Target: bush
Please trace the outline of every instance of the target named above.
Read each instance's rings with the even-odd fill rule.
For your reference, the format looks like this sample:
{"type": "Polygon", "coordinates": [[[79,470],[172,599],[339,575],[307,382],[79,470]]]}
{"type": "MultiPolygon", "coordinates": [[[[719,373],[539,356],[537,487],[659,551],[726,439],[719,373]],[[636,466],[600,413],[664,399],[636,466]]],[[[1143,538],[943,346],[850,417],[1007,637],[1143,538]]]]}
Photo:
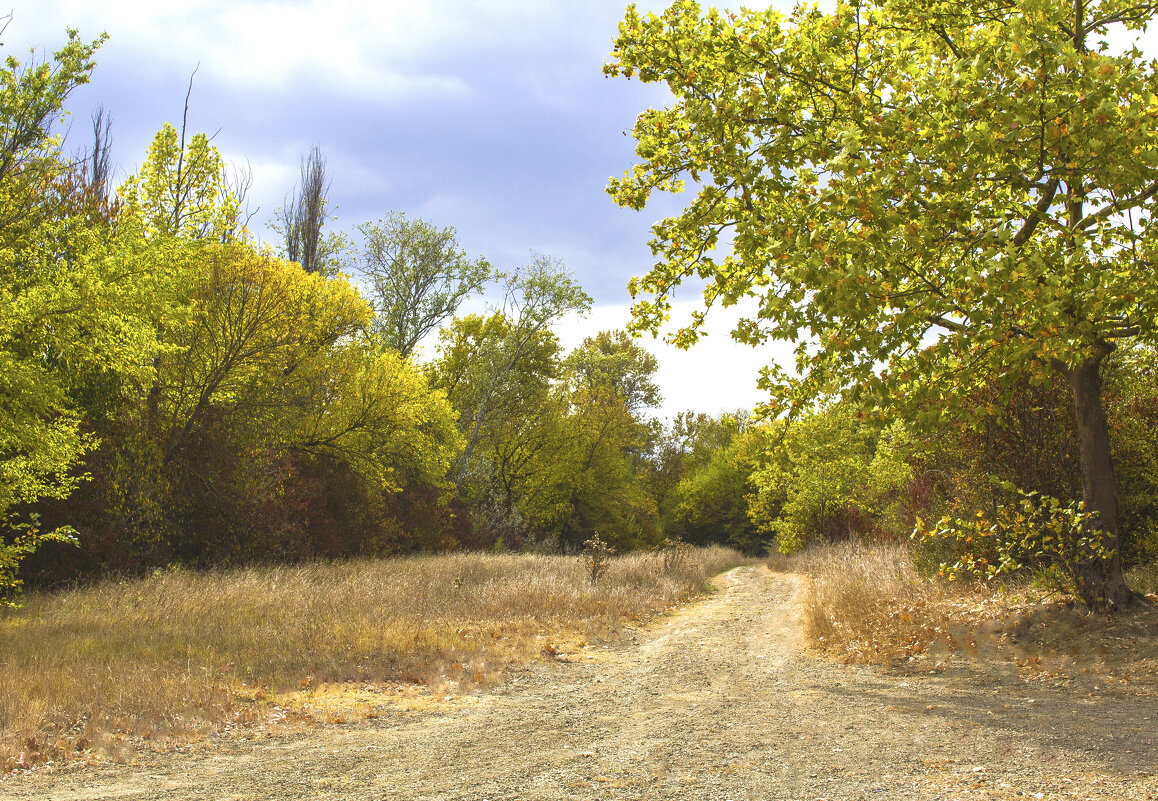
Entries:
{"type": "Polygon", "coordinates": [[[971,519],[944,517],[933,527],[927,529],[919,522],[913,538],[947,542],[956,559],[939,563],[938,574],[950,579],[973,578],[989,581],[998,577],[1031,571],[1050,589],[1083,597],[1084,582],[1088,564],[1108,558],[1112,555],[1104,546],[1102,532],[1091,525],[1094,514],[1085,511],[1084,504],[1077,502],[1064,503],[1054,498],[1034,492],[1018,491],[1020,502],[1012,505],[999,505],[991,517],[977,511],[971,519]]]}

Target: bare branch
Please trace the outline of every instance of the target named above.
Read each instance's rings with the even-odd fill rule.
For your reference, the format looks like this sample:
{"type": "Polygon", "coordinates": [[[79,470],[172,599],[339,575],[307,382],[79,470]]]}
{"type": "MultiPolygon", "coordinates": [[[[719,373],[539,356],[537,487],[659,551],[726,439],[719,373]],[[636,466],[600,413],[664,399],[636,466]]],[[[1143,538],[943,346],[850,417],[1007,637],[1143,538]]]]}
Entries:
{"type": "Polygon", "coordinates": [[[289,260],[298,262],[306,272],[324,272],[325,261],[321,246],[321,232],[326,220],[327,197],[331,183],[327,170],[326,161],[316,143],[307,154],[302,156],[300,184],[287,201],[281,212],[286,255],[289,260]]]}
{"type": "Polygon", "coordinates": [[[101,197],[107,197],[109,193],[111,174],[111,117],[101,105],[91,114],[93,141],[92,148],[85,158],[89,186],[101,197]]]}
{"type": "Polygon", "coordinates": [[[173,221],[173,230],[180,230],[182,214],[188,189],[184,172],[184,162],[186,150],[187,124],[188,114],[193,83],[200,66],[198,62],[190,76],[183,108],[180,142],[176,172],[176,184],[174,188],[173,221]]]}

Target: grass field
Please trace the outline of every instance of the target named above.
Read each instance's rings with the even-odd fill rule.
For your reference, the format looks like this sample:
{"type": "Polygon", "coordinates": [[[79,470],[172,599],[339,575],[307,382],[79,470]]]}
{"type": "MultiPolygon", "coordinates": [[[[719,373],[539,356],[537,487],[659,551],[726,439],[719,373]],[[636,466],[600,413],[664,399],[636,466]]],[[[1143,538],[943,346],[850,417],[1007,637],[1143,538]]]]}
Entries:
{"type": "Polygon", "coordinates": [[[1127,683],[1143,678],[1158,683],[1158,571],[1153,566],[1128,572],[1129,585],[1149,598],[1150,603],[1109,615],[1092,614],[1071,599],[1034,587],[1027,577],[994,584],[951,582],[924,577],[914,568],[912,552],[907,544],[869,544],[852,541],[812,548],[790,558],[773,558],[773,568],[804,572],[810,579],[804,610],[805,636],[812,646],[842,661],[898,667],[910,670],[938,670],[955,657],[975,657],[1007,663],[1026,676],[1064,680],[1084,673],[1127,683]]]}
{"type": "Polygon", "coordinates": [[[617,556],[595,586],[590,582],[580,557],[460,554],[211,572],[167,571],[148,577],[53,594],[27,596],[22,609],[0,613],[0,762],[7,770],[92,755],[117,755],[129,743],[182,741],[234,724],[260,720],[289,694],[337,682],[405,682],[447,691],[496,681],[507,670],[611,635],[626,624],[645,619],[703,591],[710,577],[743,561],[735,551],[691,548],[666,565],[660,554],[617,556]]]}

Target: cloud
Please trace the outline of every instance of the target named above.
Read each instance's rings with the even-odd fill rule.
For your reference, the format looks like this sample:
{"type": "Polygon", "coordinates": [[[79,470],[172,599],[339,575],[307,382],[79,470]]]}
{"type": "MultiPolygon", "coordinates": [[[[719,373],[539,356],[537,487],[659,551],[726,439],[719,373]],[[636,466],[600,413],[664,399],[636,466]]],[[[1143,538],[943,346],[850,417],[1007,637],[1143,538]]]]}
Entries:
{"type": "MultiPolygon", "coordinates": [[[[139,0],[16,0],[15,19],[4,37],[7,53],[18,52],[33,43],[52,49],[62,43],[66,26],[77,27],[88,40],[107,29],[111,39],[99,52],[93,82],[74,93],[75,146],[82,146],[88,110],[102,103],[113,117],[114,156],[124,174],[136,170],[155,131],[165,122],[179,123],[191,71],[200,62],[191,100],[190,129],[211,133],[225,158],[254,169],[253,203],[262,207],[253,229],[258,236],[298,179],[299,156],[317,142],[331,167],[334,228],[346,230],[395,210],[457,228],[461,247],[508,270],[526,263],[532,249],[562,258],[599,305],[577,337],[627,323],[626,281],[650,269],[649,228],[654,221],[681,208],[687,197],[657,196],[644,213],[619,209],[603,191],[607,181],[636,161],[630,130],[639,111],[669,101],[665,88],[601,76],[626,0],[407,0],[192,0],[168,4],[139,0]]],[[[692,407],[712,413],[761,401],[754,382],[769,353],[734,344],[717,314],[704,341],[686,353],[657,342],[641,341],[661,356],[665,414],[692,407]]],[[[640,10],[663,10],[669,0],[645,0],[640,10]]]]}
{"type": "MultiPolygon", "coordinates": [[[[735,342],[729,335],[741,315],[753,313],[753,301],[725,309],[714,310],[707,318],[706,333],[697,344],[687,350],[681,350],[660,340],[645,336],[637,340],[638,344],[656,356],[660,366],[656,378],[664,400],[656,414],[669,419],[679,412],[690,410],[716,415],[725,411],[749,409],[767,400],[767,394],[756,387],[760,369],[776,362],[789,369],[794,364],[790,346],[780,343],[751,347],[735,342]]],[[[630,319],[630,306],[610,304],[596,307],[585,319],[571,314],[555,328],[565,351],[577,347],[585,337],[603,330],[625,328],[630,319]]],[[[673,320],[686,320],[698,305],[693,300],[673,304],[673,320]]]]}
{"type": "Polygon", "coordinates": [[[514,268],[532,248],[565,258],[598,300],[622,298],[626,279],[647,269],[647,227],[656,217],[618,210],[602,190],[610,176],[620,174],[632,160],[633,140],[622,135],[643,108],[663,99],[663,91],[634,82],[604,80],[600,71],[624,8],[619,0],[576,4],[527,0],[429,0],[410,2],[204,0],[178,4],[123,2],[97,5],[79,0],[46,0],[18,10],[13,28],[22,41],[61,42],[65,25],[76,25],[87,38],[106,28],[112,37],[99,54],[94,83],[75,96],[79,120],[99,101],[112,113],[116,159],[131,173],[162,122],[178,123],[192,67],[201,65],[193,87],[190,128],[220,133],[214,141],[228,159],[255,166],[254,199],[268,219],[295,183],[299,155],[317,142],[329,161],[333,177],[332,199],[343,227],[397,210],[458,227],[464,247],[514,268]]]}
{"type": "Polygon", "coordinates": [[[188,73],[197,62],[202,65],[201,77],[219,85],[250,91],[287,92],[309,85],[369,98],[401,98],[417,94],[467,92],[467,87],[455,76],[413,67],[412,59],[446,45],[436,5],[428,3],[306,2],[257,2],[241,0],[213,0],[191,3],[118,2],[104,5],[69,0],[17,10],[14,33],[25,39],[30,35],[45,37],[44,42],[60,41],[65,25],[79,28],[87,38],[104,29],[111,35],[107,49],[120,58],[138,59],[155,70],[188,73]]]}
{"type": "MultiPolygon", "coordinates": [[[[591,18],[586,4],[568,5],[541,1],[383,0],[204,0],[172,4],[135,0],[95,4],[85,0],[43,0],[17,9],[11,33],[18,41],[49,44],[63,40],[65,26],[77,27],[87,39],[106,30],[117,56],[138,59],[156,69],[186,74],[200,62],[203,77],[219,85],[247,91],[294,92],[307,85],[362,99],[396,101],[429,95],[460,96],[470,93],[471,76],[460,71],[463,59],[489,52],[497,63],[506,61],[503,51],[535,52],[550,46],[552,31],[571,30],[573,44],[582,45],[591,25],[566,26],[567,17],[591,18]]],[[[521,72],[533,83],[544,74],[558,76],[559,69],[541,61],[532,68],[524,62],[521,72]]]]}

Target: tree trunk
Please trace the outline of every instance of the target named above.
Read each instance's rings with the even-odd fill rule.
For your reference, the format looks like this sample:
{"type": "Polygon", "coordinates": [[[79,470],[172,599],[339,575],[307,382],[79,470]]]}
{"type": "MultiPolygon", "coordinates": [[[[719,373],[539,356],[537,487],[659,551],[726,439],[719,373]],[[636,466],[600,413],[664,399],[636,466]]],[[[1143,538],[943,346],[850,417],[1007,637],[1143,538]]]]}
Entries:
{"type": "Polygon", "coordinates": [[[1074,398],[1074,407],[1079,439],[1083,497],[1087,510],[1098,513],[1092,524],[1104,534],[1103,544],[1113,554],[1107,558],[1088,558],[1080,568],[1078,592],[1082,600],[1093,609],[1115,609],[1129,604],[1136,598],[1124,581],[1120,549],[1117,490],[1108,430],[1102,396],[1101,364],[1109,349],[1087,359],[1068,372],[1067,378],[1074,398]]]}

